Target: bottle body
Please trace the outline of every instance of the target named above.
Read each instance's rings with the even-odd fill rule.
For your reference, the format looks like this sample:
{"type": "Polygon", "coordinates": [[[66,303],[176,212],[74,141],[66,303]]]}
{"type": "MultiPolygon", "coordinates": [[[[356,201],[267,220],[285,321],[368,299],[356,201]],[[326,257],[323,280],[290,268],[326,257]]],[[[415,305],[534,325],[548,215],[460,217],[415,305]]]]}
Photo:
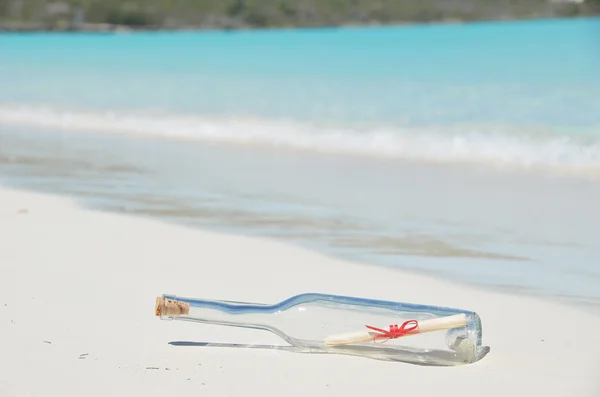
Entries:
{"type": "Polygon", "coordinates": [[[157,302],[156,313],[161,319],[190,321],[222,325],[263,329],[275,333],[297,350],[303,352],[348,354],[380,359],[435,365],[455,365],[476,362],[488,352],[489,348],[482,346],[482,328],[479,316],[474,312],[457,309],[325,294],[310,293],[294,296],[276,304],[265,304],[177,297],[173,295],[163,295],[157,302]]]}

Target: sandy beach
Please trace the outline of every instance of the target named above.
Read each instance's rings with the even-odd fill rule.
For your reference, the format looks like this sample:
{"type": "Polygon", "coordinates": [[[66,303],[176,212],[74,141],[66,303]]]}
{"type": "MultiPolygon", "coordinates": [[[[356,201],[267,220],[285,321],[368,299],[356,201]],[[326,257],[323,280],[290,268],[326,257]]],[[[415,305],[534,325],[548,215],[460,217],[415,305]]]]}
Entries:
{"type": "Polygon", "coordinates": [[[247,237],[215,234],[143,219],[81,209],[68,199],[4,189],[0,190],[0,268],[0,307],[3,312],[0,334],[6,342],[0,362],[0,396],[99,396],[116,395],[139,396],[237,396],[282,395],[353,396],[390,394],[428,396],[600,396],[600,346],[596,342],[600,317],[569,307],[530,298],[492,293],[391,270],[340,261],[282,243],[247,237]],[[456,307],[478,312],[483,322],[483,343],[491,348],[490,354],[475,364],[453,367],[430,367],[338,355],[303,354],[279,350],[172,346],[169,342],[180,340],[203,342],[284,344],[277,336],[263,331],[159,320],[153,313],[155,298],[164,293],[193,297],[273,303],[302,292],[318,292],[456,307]]]}

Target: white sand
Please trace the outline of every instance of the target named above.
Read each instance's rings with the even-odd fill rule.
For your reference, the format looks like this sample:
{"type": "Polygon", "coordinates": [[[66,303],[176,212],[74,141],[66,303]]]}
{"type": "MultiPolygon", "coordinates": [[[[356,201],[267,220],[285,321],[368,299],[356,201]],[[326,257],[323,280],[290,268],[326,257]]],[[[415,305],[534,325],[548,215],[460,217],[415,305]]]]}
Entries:
{"type": "Polygon", "coordinates": [[[600,318],[565,306],[527,298],[489,293],[394,271],[338,261],[294,247],[270,241],[202,232],[140,219],[83,210],[65,199],[0,189],[0,334],[4,342],[0,356],[0,397],[25,396],[381,396],[385,395],[440,396],[600,396],[600,318]],[[479,312],[484,324],[484,342],[492,351],[477,364],[455,367],[426,367],[338,355],[312,355],[270,350],[200,347],[176,347],[167,343],[176,340],[280,344],[280,340],[269,332],[160,320],[153,316],[155,296],[166,294],[272,303],[301,292],[323,292],[458,307],[479,312]],[[26,208],[29,214],[17,213],[26,208]]]}

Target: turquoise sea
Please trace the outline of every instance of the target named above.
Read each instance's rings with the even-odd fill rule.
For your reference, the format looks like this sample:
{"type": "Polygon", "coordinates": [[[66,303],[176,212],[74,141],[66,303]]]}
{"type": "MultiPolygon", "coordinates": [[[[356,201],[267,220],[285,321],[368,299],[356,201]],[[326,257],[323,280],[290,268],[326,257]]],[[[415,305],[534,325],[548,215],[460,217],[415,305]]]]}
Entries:
{"type": "Polygon", "coordinates": [[[600,312],[600,18],[487,23],[254,31],[0,34],[0,183],[8,186],[69,195],[94,208],[153,217],[190,226],[280,239],[372,266],[388,266],[475,285],[558,300],[600,312]]]}

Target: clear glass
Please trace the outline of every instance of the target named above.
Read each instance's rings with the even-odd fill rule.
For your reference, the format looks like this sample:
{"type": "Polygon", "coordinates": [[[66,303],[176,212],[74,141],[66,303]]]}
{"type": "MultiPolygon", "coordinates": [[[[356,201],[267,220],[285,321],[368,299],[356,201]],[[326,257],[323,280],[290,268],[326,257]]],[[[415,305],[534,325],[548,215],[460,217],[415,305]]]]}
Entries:
{"type": "Polygon", "coordinates": [[[354,355],[377,359],[428,365],[456,365],[473,363],[484,357],[489,351],[489,347],[482,345],[482,327],[479,315],[471,311],[442,307],[315,293],[296,295],[277,304],[268,304],[189,298],[166,294],[157,299],[156,315],[165,320],[180,320],[231,326],[263,329],[274,333],[291,345],[293,351],[308,353],[329,353],[354,355]],[[413,333],[402,336],[402,325],[413,333]]]}

